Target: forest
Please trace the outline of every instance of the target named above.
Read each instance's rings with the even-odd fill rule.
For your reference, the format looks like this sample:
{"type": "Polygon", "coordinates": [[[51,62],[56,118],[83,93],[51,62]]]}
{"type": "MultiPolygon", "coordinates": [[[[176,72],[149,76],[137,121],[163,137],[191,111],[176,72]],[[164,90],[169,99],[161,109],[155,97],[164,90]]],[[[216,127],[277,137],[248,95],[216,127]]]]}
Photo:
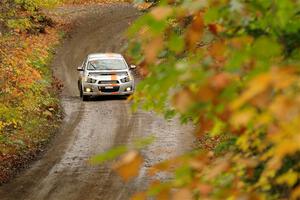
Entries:
{"type": "MultiPolygon", "coordinates": [[[[166,119],[179,118],[181,123],[186,124],[192,123],[195,127],[194,135],[197,142],[193,150],[177,157],[169,158],[148,168],[146,175],[154,179],[144,191],[140,191],[133,195],[132,200],[142,200],[150,198],[183,200],[196,199],[300,199],[300,132],[300,90],[300,0],[294,0],[210,0],[163,0],[151,2],[133,1],[128,4],[141,5],[140,16],[131,24],[126,32],[127,41],[122,49],[126,59],[138,66],[138,72],[142,80],[137,84],[135,93],[129,99],[133,112],[142,109],[146,112],[154,111],[166,119]],[[155,180],[155,176],[162,173],[170,175],[170,180],[155,180]]],[[[57,47],[64,38],[70,27],[49,17],[44,11],[68,4],[77,5],[89,5],[96,2],[114,4],[121,1],[104,1],[22,0],[1,0],[0,5],[0,179],[4,183],[12,176],[10,168],[17,168],[26,160],[31,160],[43,147],[59,128],[63,115],[59,95],[62,85],[61,81],[54,77],[50,66],[57,47]]],[[[136,177],[143,164],[143,148],[152,143],[154,139],[150,137],[141,140],[134,145],[121,145],[91,158],[93,164],[100,164],[117,158],[112,167],[126,182],[136,177]]]]}

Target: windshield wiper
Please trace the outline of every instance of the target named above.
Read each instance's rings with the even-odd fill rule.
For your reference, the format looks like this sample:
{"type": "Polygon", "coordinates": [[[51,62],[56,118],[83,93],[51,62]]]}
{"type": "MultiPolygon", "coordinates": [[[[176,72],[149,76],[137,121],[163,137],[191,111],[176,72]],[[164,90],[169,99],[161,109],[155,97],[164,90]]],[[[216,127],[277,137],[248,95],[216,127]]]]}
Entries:
{"type": "Polygon", "coordinates": [[[95,71],[97,69],[95,65],[91,63],[89,63],[94,69],[95,71]]]}

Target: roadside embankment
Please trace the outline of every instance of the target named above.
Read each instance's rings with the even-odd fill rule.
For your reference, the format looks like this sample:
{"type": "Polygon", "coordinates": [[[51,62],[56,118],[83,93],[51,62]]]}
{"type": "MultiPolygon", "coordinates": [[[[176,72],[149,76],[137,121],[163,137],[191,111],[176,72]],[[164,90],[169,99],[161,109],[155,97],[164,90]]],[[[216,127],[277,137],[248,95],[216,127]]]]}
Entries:
{"type": "Polygon", "coordinates": [[[8,181],[20,168],[24,168],[29,161],[36,157],[37,154],[42,151],[44,146],[59,127],[60,121],[62,117],[58,95],[60,84],[52,75],[50,64],[54,52],[55,46],[59,44],[62,33],[56,25],[52,24],[43,26],[43,29],[31,34],[28,30],[18,29],[17,26],[13,28],[3,28],[0,37],[0,184],[8,181]]]}

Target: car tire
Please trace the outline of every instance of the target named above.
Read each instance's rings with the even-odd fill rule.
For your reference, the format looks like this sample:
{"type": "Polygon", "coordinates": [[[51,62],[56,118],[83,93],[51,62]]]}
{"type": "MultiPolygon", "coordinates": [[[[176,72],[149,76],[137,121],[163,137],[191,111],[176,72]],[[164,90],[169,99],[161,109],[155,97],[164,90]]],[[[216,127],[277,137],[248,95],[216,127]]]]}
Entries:
{"type": "Polygon", "coordinates": [[[80,94],[80,98],[84,97],[83,96],[83,91],[81,87],[79,90],[80,94]]]}
{"type": "Polygon", "coordinates": [[[88,95],[84,95],[83,92],[83,90],[81,86],[80,89],[80,98],[84,101],[88,101],[89,100],[89,96],[88,95]]]}
{"type": "Polygon", "coordinates": [[[129,95],[123,95],[123,97],[122,98],[126,100],[131,96],[129,95]]]}
{"type": "Polygon", "coordinates": [[[82,95],[82,100],[84,101],[88,101],[89,100],[89,96],[85,95],[82,95]]]}

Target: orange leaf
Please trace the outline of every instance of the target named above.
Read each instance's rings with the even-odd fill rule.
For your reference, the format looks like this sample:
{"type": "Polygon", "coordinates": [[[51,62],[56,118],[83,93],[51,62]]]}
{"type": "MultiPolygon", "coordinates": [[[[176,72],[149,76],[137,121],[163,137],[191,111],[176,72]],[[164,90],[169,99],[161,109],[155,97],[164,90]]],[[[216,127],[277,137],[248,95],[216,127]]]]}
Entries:
{"type": "Polygon", "coordinates": [[[121,158],[121,160],[116,163],[114,167],[113,167],[116,172],[126,181],[130,180],[132,178],[137,176],[139,172],[139,170],[143,162],[143,158],[141,156],[137,151],[130,151],[121,158]]]}
{"type": "Polygon", "coordinates": [[[208,27],[210,31],[211,32],[216,35],[219,35],[217,34],[223,31],[223,27],[221,25],[217,24],[209,24],[208,27]]]}
{"type": "Polygon", "coordinates": [[[220,89],[222,89],[226,87],[230,82],[231,78],[230,74],[226,73],[220,73],[212,77],[212,80],[210,81],[213,88],[220,89]]]}
{"type": "Polygon", "coordinates": [[[201,115],[199,121],[199,129],[197,135],[200,136],[207,133],[208,132],[212,129],[214,124],[212,120],[203,115],[201,115]]]}
{"type": "Polygon", "coordinates": [[[173,10],[169,7],[165,7],[167,6],[163,7],[155,7],[155,8],[150,11],[152,12],[150,12],[153,17],[157,20],[159,21],[164,19],[170,15],[172,11],[173,10]]]}
{"type": "Polygon", "coordinates": [[[269,73],[264,73],[266,74],[262,74],[256,77],[250,81],[248,87],[241,97],[236,100],[231,104],[231,108],[234,110],[239,108],[244,104],[251,99],[255,97],[259,94],[264,92],[271,86],[272,82],[272,75],[269,73]]]}
{"type": "Polygon", "coordinates": [[[255,110],[251,109],[244,109],[244,110],[234,113],[230,121],[230,122],[233,126],[239,128],[237,127],[242,127],[247,125],[250,120],[255,116],[255,110]]]}
{"type": "Polygon", "coordinates": [[[199,192],[200,190],[201,195],[206,196],[210,193],[211,193],[213,189],[212,186],[205,184],[199,184],[198,186],[199,192]]]}
{"type": "Polygon", "coordinates": [[[300,186],[299,186],[295,188],[292,192],[291,198],[292,200],[296,200],[300,198],[300,186]]]}
{"type": "Polygon", "coordinates": [[[207,83],[205,84],[201,86],[200,86],[199,90],[197,94],[197,100],[201,102],[212,101],[217,95],[217,91],[212,88],[210,84],[212,83],[207,83]]]}
{"type": "Polygon", "coordinates": [[[205,27],[203,18],[203,14],[202,12],[198,12],[195,16],[191,25],[188,30],[186,34],[186,41],[187,45],[190,49],[194,49],[197,45],[197,44],[200,40],[202,38],[203,32],[205,27]]]}
{"type": "Polygon", "coordinates": [[[175,192],[172,196],[172,200],[192,200],[193,198],[192,192],[187,188],[182,188],[184,189],[181,189],[175,192]]]}
{"type": "Polygon", "coordinates": [[[295,102],[291,99],[285,96],[278,96],[272,103],[270,107],[270,110],[271,112],[277,119],[282,120],[291,120],[299,113],[294,111],[299,111],[296,102],[295,102]]]}
{"type": "Polygon", "coordinates": [[[173,104],[178,111],[182,113],[186,112],[189,109],[193,102],[193,94],[188,89],[184,89],[176,94],[173,98],[173,104]]]}
{"type": "Polygon", "coordinates": [[[164,189],[160,192],[159,193],[156,198],[158,200],[165,200],[170,199],[169,195],[170,196],[169,192],[170,194],[169,189],[164,189]]]}
{"type": "Polygon", "coordinates": [[[211,45],[209,49],[209,53],[213,58],[214,59],[219,62],[224,62],[225,60],[225,55],[226,47],[224,43],[225,42],[220,41],[218,42],[216,42],[211,45]]]}
{"type": "Polygon", "coordinates": [[[135,194],[134,194],[132,198],[130,199],[133,200],[146,200],[147,198],[147,196],[145,192],[140,192],[135,194]]]}
{"type": "Polygon", "coordinates": [[[145,58],[148,63],[152,63],[156,58],[159,51],[162,49],[163,45],[163,41],[162,37],[158,36],[159,37],[154,38],[150,41],[144,47],[145,58]]]}

